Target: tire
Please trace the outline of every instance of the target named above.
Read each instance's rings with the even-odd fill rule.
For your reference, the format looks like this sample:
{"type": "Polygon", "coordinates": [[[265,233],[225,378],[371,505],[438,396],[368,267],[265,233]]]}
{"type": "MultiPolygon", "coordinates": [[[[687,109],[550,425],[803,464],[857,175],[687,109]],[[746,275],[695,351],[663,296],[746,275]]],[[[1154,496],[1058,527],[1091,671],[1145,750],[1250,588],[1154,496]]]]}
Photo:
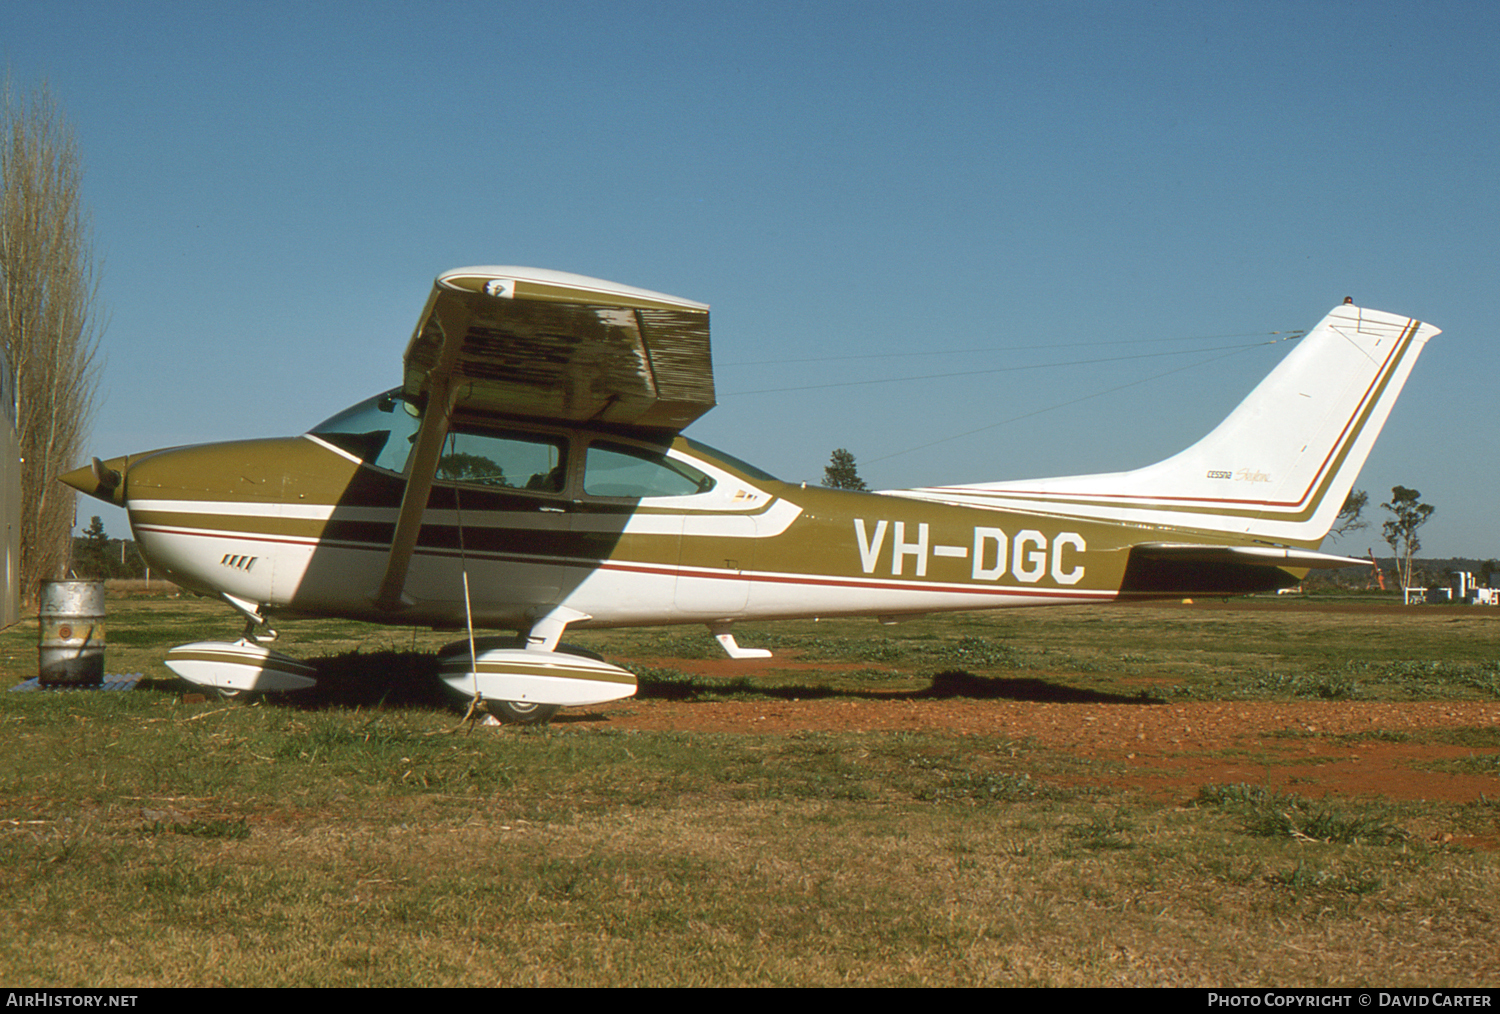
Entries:
{"type": "Polygon", "coordinates": [[[518,725],[541,725],[550,722],[559,710],[559,705],[538,704],[529,702],[501,701],[486,701],[486,708],[505,724],[518,725]]]}
{"type": "MultiPolygon", "coordinates": [[[[561,705],[544,704],[516,701],[486,700],[486,708],[503,723],[511,725],[542,725],[550,722],[560,709],[561,705]]],[[[475,652],[481,652],[492,649],[525,647],[525,639],[518,636],[491,636],[475,639],[475,652]]],[[[441,659],[467,655],[470,649],[467,639],[446,644],[439,652],[441,659]]],[[[558,644],[557,652],[604,661],[603,656],[586,648],[568,644],[558,644]]]]}

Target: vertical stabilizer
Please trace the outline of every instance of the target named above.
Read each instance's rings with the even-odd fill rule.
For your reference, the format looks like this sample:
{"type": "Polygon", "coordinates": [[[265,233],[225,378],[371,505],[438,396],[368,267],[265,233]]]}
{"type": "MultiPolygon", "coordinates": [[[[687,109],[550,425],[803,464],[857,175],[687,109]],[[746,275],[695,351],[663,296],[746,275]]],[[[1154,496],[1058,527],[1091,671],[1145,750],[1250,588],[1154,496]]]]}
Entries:
{"type": "Polygon", "coordinates": [[[892,491],[898,495],[970,505],[1195,529],[1313,547],[1326,535],[1369,454],[1425,342],[1440,330],[1409,318],[1345,304],[1329,313],[1217,428],[1191,447],[1161,462],[1128,472],[892,491]]]}

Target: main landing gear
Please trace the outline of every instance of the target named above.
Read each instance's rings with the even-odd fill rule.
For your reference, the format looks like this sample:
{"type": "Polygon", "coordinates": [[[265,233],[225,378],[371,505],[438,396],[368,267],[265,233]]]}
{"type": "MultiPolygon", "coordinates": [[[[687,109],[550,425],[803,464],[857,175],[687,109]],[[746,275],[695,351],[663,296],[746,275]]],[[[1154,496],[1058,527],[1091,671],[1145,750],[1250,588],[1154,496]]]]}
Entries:
{"type": "MultiPolygon", "coordinates": [[[[478,638],[471,651],[467,639],[448,645],[439,654],[439,677],[446,686],[466,699],[482,698],[496,717],[508,724],[535,725],[550,721],[561,707],[593,705],[632,696],[637,690],[635,675],[584,649],[566,645],[541,646],[518,638],[478,638]]],[[[243,637],[233,642],[202,641],[173,648],[164,660],[168,668],[190,683],[216,691],[221,696],[233,700],[257,693],[298,690],[316,686],[316,670],[311,666],[258,643],[252,623],[243,637]]]]}

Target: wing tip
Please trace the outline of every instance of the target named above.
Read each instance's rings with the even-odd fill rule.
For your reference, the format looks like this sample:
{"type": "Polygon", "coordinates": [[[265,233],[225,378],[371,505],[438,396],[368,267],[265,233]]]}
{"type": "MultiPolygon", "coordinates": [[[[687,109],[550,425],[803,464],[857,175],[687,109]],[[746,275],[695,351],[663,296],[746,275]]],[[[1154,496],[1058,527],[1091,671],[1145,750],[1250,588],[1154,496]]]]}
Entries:
{"type": "Polygon", "coordinates": [[[701,312],[709,312],[709,304],[646,289],[573,273],[541,268],[504,265],[483,265],[451,269],[438,275],[434,284],[455,291],[483,292],[505,298],[539,299],[560,302],[575,302],[587,305],[642,306],[701,312]]]}

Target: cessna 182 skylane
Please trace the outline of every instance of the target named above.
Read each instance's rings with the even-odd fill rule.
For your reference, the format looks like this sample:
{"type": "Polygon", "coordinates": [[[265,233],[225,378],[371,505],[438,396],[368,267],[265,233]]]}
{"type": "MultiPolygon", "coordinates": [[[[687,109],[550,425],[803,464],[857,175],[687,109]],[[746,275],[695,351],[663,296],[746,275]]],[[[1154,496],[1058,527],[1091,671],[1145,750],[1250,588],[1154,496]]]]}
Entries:
{"type": "Polygon", "coordinates": [[[565,628],[704,622],[733,658],[769,655],[738,646],[730,627],[737,620],[846,615],[900,616],[942,611],[1251,592],[1295,584],[1310,569],[1364,563],[1318,551],[1426,341],[1439,330],[1404,317],[1342,304],[1317,325],[1227,419],[1197,444],[1153,466],[1111,474],[856,493],[789,484],[680,434],[714,404],[707,305],[567,273],[512,267],[475,267],[441,274],[406,351],[403,385],[343,411],[302,436],[168,449],[98,461],[63,478],[74,488],[126,508],[136,539],[150,564],[187,588],[220,597],[247,617],[245,637],[173,648],[166,664],[185,679],[229,693],[297,688],[312,684],[312,668],[264,646],[271,615],[310,615],[471,630],[470,649],[443,659],[442,678],[457,690],[482,696],[510,721],[542,721],[560,706],[602,703],[635,693],[632,673],[560,644],[565,628]],[[516,639],[472,641],[475,628],[516,631],[516,639]]]}

